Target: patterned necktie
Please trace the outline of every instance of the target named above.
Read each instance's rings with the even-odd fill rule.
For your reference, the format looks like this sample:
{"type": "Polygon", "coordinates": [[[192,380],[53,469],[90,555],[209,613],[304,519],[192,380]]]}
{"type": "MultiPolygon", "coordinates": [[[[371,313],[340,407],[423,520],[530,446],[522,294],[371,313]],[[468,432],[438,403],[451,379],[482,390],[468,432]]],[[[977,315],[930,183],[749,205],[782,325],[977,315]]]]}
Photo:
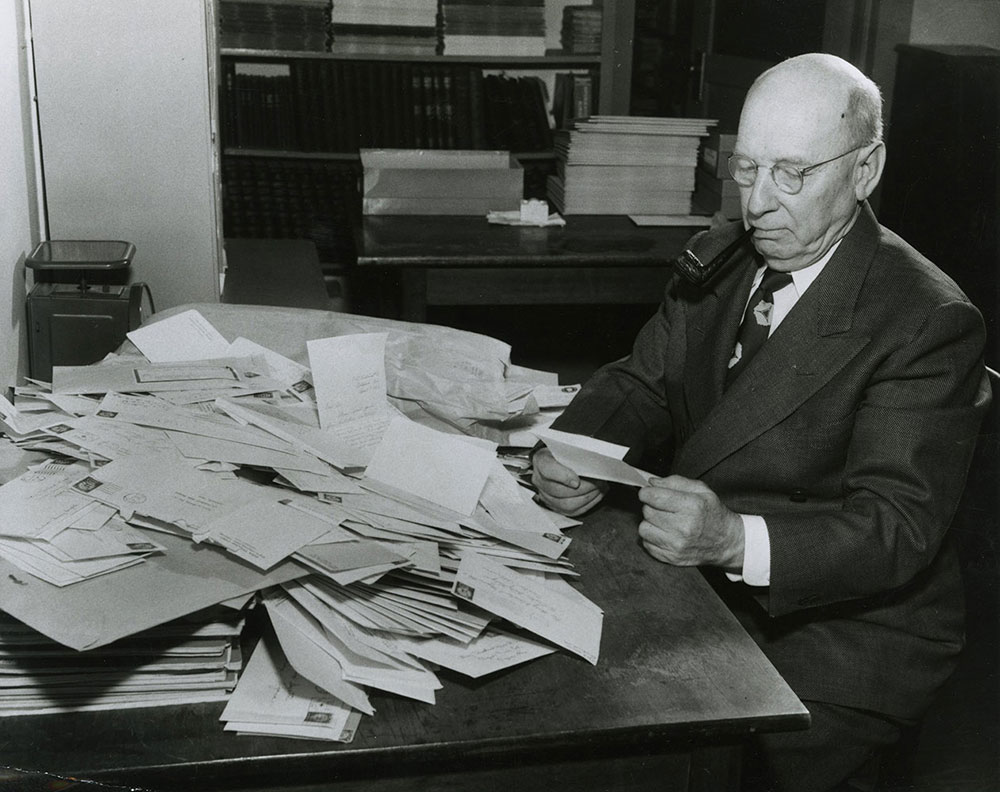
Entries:
{"type": "Polygon", "coordinates": [[[760,284],[751,296],[738,332],[734,353],[729,362],[725,385],[728,387],[745,367],[768,338],[773,310],[773,295],[793,281],[790,273],[783,273],[767,268],[760,284]]]}

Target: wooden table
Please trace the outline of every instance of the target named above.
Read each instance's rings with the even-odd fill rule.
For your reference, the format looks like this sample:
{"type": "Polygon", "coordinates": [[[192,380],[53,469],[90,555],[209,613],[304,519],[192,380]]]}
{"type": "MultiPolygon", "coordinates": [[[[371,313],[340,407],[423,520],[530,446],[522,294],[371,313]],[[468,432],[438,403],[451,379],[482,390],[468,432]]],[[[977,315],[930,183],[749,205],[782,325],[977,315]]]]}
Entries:
{"type": "Polygon", "coordinates": [[[391,305],[390,289],[399,289],[398,318],[424,322],[428,305],[554,305],[659,303],[670,263],[683,249],[686,242],[698,229],[690,227],[639,227],[626,216],[571,216],[564,227],[520,227],[489,224],[482,216],[365,216],[356,234],[358,266],[389,271],[383,281],[386,292],[383,305],[391,305]]]}
{"type": "Polygon", "coordinates": [[[672,568],[654,561],[637,546],[634,494],[625,492],[624,506],[610,504],[573,531],[570,557],[581,574],[580,589],[606,611],[600,659],[596,666],[562,652],[478,681],[442,672],[444,686],[434,707],[387,695],[372,695],[377,715],[363,718],[356,740],[350,745],[232,735],[221,730],[221,704],[51,716],[0,719],[0,785],[14,778],[22,789],[50,788],[51,778],[33,770],[146,790],[364,790],[368,792],[409,792],[415,789],[492,791],[618,789],[683,790],[736,789],[740,739],[752,731],[803,729],[809,721],[806,710],[695,569],[672,568]]]}

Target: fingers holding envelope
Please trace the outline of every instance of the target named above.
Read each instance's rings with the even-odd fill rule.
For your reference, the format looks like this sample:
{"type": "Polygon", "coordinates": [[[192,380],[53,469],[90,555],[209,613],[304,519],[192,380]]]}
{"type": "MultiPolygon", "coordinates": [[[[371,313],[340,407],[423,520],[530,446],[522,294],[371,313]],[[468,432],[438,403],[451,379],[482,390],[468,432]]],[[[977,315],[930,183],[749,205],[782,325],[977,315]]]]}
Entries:
{"type": "Polygon", "coordinates": [[[608,488],[607,483],[579,477],[572,470],[558,462],[547,448],[541,448],[533,456],[532,482],[538,492],[540,499],[550,508],[568,516],[576,516],[585,512],[594,506],[602,499],[608,488]]]}
{"type": "Polygon", "coordinates": [[[639,536],[646,550],[657,560],[679,566],[713,565],[731,569],[741,569],[743,561],[744,539],[743,523],[738,514],[725,507],[715,493],[703,482],[674,475],[664,478],[652,478],[648,486],[640,489],[638,494],[644,518],[639,527],[639,536]]]}

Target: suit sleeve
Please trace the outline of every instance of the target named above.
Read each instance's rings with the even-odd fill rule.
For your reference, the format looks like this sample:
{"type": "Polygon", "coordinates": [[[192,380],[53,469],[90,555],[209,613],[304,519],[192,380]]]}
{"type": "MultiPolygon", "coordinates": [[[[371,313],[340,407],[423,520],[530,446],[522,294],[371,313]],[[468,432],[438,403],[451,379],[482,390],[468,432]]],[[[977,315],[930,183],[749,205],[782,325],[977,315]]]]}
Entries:
{"type": "Polygon", "coordinates": [[[841,484],[842,496],[839,508],[815,512],[765,513],[771,544],[771,583],[766,606],[773,617],[804,608],[879,595],[906,585],[934,560],[960,499],[982,416],[990,398],[982,357],[984,334],[981,316],[971,304],[957,300],[934,307],[908,340],[885,357],[865,386],[855,417],[841,484]]]}
{"type": "Polygon", "coordinates": [[[553,424],[553,428],[590,436],[629,447],[628,461],[636,465],[647,449],[659,448],[670,440],[672,427],[667,401],[665,350],[668,345],[676,306],[667,292],[667,297],[653,317],[646,323],[637,336],[630,355],[601,368],[590,378],[570,404],[553,424]]]}

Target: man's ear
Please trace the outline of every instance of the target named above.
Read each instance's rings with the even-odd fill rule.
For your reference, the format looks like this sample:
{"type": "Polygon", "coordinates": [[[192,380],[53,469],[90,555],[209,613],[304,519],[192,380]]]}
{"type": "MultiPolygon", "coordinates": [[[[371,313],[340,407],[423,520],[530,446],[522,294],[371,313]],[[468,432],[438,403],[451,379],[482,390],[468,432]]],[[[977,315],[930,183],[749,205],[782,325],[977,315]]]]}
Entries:
{"type": "Polygon", "coordinates": [[[856,197],[858,201],[866,200],[874,191],[880,180],[884,169],[886,152],[884,143],[880,141],[865,147],[859,156],[855,168],[855,187],[856,197]]]}

